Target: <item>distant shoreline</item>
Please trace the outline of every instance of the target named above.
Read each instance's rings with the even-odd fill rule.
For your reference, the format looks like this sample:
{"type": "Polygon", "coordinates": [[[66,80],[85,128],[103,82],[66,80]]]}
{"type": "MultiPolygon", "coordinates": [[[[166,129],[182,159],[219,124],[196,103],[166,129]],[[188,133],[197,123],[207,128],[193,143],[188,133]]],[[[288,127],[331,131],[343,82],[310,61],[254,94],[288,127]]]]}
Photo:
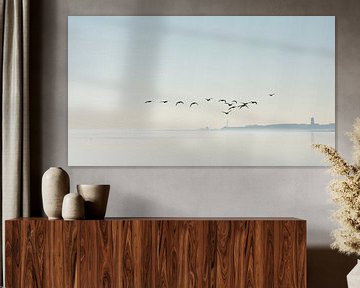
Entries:
{"type": "Polygon", "coordinates": [[[316,124],[281,124],[259,125],[251,125],[236,127],[230,127],[232,126],[220,128],[222,129],[220,130],[294,130],[311,131],[318,132],[322,131],[327,132],[335,132],[335,123],[323,124],[318,124],[314,123],[316,124]]]}

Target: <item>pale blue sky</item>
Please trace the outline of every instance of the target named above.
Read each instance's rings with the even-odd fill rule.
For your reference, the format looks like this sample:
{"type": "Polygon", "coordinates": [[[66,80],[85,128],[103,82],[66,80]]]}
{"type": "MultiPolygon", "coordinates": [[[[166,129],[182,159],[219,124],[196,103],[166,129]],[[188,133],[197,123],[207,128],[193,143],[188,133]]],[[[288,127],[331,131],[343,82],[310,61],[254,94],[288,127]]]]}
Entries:
{"type": "Polygon", "coordinates": [[[331,16],[271,16],[224,16],[165,16],[68,16],[68,49],[69,128],[198,128],[207,126],[215,128],[223,127],[227,118],[232,126],[252,124],[291,123],[306,123],[313,115],[319,123],[335,122],[335,17],[331,16]],[[204,103],[204,97],[223,98],[230,100],[255,100],[259,103],[251,109],[243,109],[227,116],[221,113],[226,108],[218,103],[204,103]],[[174,105],[178,99],[187,103],[198,101],[200,105],[191,109],[174,105]],[[143,104],[147,100],[170,100],[169,104],[143,104]],[[268,93],[277,93],[274,97],[268,97],[268,93]]]}

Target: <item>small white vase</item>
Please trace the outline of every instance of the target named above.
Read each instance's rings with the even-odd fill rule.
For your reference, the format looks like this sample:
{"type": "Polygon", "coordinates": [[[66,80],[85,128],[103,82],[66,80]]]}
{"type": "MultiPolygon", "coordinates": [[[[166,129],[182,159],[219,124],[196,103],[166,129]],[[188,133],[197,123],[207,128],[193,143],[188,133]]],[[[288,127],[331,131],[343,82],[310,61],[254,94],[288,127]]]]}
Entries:
{"type": "Polygon", "coordinates": [[[85,202],[85,219],[103,219],[106,213],[107,204],[109,195],[110,185],[92,185],[80,184],[82,185],[77,185],[77,189],[78,193],[82,196],[85,202]]]}
{"type": "Polygon", "coordinates": [[[359,288],[360,286],[360,260],[358,260],[356,265],[350,272],[347,276],[347,278],[348,288],[359,288]]]}
{"type": "Polygon", "coordinates": [[[79,193],[75,192],[74,193],[70,193],[64,196],[62,207],[62,216],[64,220],[78,220],[83,219],[85,215],[84,208],[84,201],[82,197],[79,193]]]}
{"type": "Polygon", "coordinates": [[[65,195],[69,193],[69,177],[67,173],[62,168],[58,167],[51,167],[43,174],[42,181],[42,192],[43,208],[45,213],[49,219],[61,219],[62,205],[63,199],[65,195]]]}

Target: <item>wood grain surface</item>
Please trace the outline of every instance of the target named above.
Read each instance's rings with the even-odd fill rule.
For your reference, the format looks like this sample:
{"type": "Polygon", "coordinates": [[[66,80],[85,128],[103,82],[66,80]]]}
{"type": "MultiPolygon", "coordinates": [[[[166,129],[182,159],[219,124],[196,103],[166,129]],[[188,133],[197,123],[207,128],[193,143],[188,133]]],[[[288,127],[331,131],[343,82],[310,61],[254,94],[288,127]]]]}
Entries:
{"type": "Polygon", "coordinates": [[[50,220],[39,218],[24,218],[5,221],[6,236],[6,287],[84,287],[88,288],[111,287],[228,287],[238,287],[242,288],[265,287],[306,288],[306,221],[294,219],[247,219],[241,218],[213,219],[187,219],[167,218],[93,220],[73,221],[50,220]]]}

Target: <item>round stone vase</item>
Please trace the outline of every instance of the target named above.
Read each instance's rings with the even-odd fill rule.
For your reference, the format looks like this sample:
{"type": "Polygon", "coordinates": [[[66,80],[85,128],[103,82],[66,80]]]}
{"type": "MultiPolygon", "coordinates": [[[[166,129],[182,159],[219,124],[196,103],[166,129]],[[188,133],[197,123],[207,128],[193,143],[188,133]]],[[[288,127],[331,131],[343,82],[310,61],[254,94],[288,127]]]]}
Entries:
{"type": "Polygon", "coordinates": [[[65,195],[69,193],[69,177],[67,173],[62,168],[58,167],[51,167],[43,174],[42,181],[42,194],[43,208],[45,213],[49,219],[61,219],[62,207],[63,199],[65,195]]]}
{"type": "Polygon", "coordinates": [[[82,196],[85,202],[85,219],[103,219],[105,216],[110,189],[110,185],[96,185],[80,184],[82,185],[77,185],[77,189],[78,193],[82,196]]]}
{"type": "Polygon", "coordinates": [[[79,193],[75,192],[76,193],[70,193],[64,196],[62,207],[62,216],[64,220],[78,220],[83,219],[85,215],[84,208],[84,201],[82,197],[79,193]]]}

